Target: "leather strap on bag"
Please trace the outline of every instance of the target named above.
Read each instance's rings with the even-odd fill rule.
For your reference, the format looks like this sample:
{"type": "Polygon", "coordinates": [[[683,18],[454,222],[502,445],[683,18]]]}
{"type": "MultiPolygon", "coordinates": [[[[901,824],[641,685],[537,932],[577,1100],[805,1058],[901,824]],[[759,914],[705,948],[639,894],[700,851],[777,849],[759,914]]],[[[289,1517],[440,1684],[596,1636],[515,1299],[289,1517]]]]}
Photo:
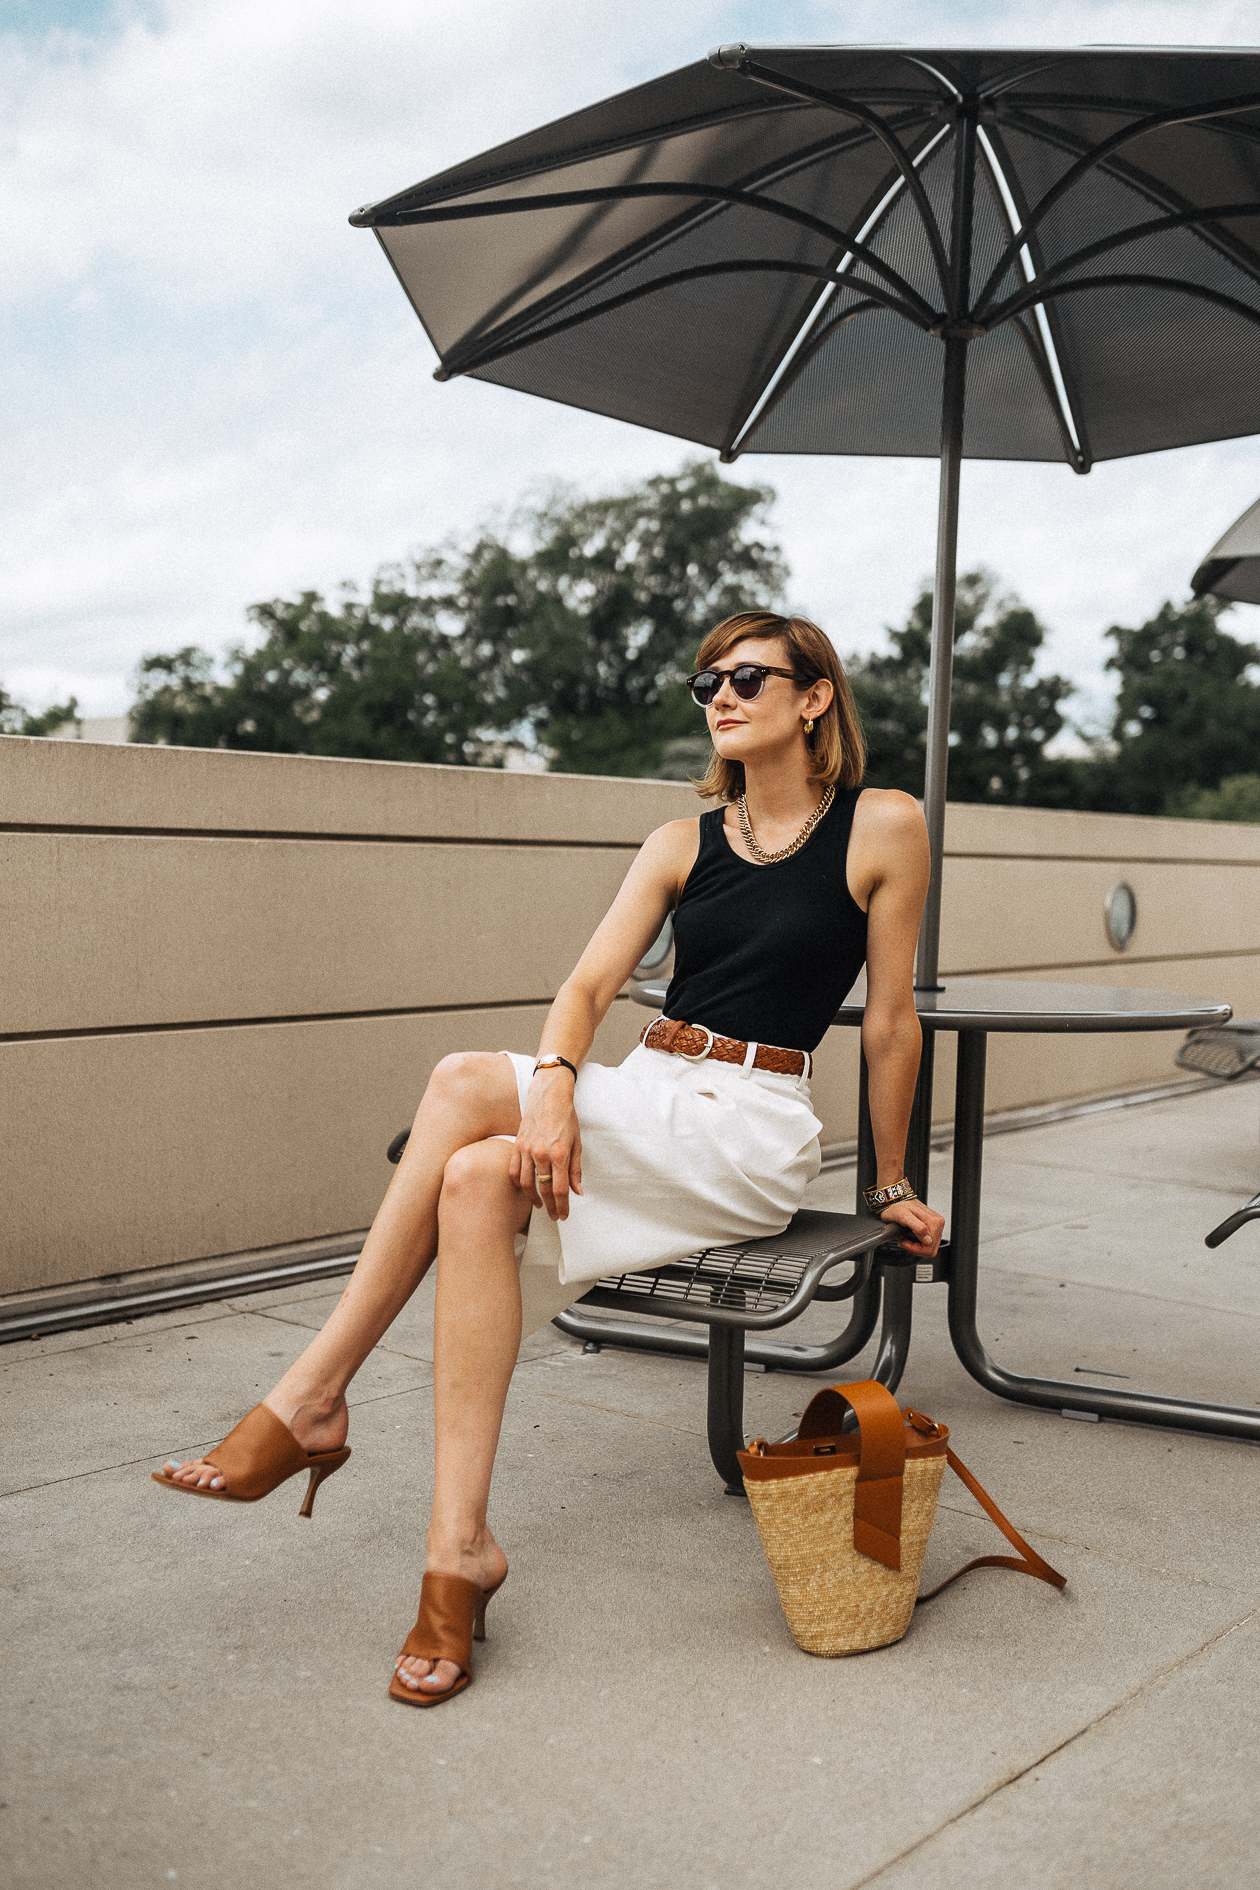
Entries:
{"type": "Polygon", "coordinates": [[[875,1380],[828,1388],[815,1395],[803,1415],[798,1433],[799,1438],[837,1436],[842,1430],[846,1411],[851,1410],[857,1420],[860,1436],[860,1456],[855,1493],[854,1520],[854,1548],[892,1570],[901,1571],[901,1529],[906,1439],[902,1412],[893,1395],[875,1380]]]}
{"type": "MultiPolygon", "coordinates": [[[[893,1570],[900,1571],[902,1510],[907,1425],[927,1440],[949,1436],[934,1420],[908,1406],[904,1412],[887,1388],[873,1380],[822,1389],[812,1398],[801,1418],[797,1439],[839,1437],[849,1411],[857,1418],[860,1451],[854,1502],[854,1549],[893,1570]]],[[[1067,1579],[1039,1556],[1018,1532],[947,1444],[945,1452],[947,1463],[1020,1555],[991,1555],[975,1557],[917,1600],[916,1606],[935,1597],[965,1573],[978,1568],[1001,1567],[1029,1574],[1062,1591],[1067,1579]]]]}
{"type": "MultiPolygon", "coordinates": [[[[1066,1587],[1066,1578],[1040,1557],[1018,1532],[952,1450],[946,1447],[947,1463],[1012,1545],[1021,1552],[1019,1556],[990,1555],[973,1558],[927,1593],[919,1595],[915,1605],[931,1600],[965,1573],[982,1567],[1002,1567],[1029,1574],[1061,1591],[1066,1587]]],[[[923,1435],[930,1435],[938,1429],[933,1420],[907,1406],[904,1419],[923,1435]]]]}

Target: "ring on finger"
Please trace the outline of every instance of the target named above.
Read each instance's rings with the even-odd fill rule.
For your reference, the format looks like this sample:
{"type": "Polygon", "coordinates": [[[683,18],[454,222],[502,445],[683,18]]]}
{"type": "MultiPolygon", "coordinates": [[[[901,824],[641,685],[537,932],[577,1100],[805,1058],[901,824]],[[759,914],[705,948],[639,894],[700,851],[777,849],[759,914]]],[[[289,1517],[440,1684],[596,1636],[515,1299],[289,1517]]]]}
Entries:
{"type": "Polygon", "coordinates": [[[535,1171],[535,1179],[538,1184],[550,1184],[552,1181],[552,1175],[550,1171],[543,1173],[535,1171]]]}

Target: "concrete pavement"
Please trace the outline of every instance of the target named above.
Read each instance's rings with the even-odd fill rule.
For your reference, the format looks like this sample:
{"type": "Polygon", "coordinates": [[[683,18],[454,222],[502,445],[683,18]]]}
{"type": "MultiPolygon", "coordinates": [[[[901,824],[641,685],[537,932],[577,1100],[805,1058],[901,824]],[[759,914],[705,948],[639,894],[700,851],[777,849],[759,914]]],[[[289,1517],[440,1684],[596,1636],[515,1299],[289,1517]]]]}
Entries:
{"type": "MultiPolygon", "coordinates": [[[[1000,1570],[972,1574],[920,1614],[899,1646],[840,1662],[805,1657],[788,1636],[746,1504],[725,1495],[706,1458],[703,1365],[612,1351],[586,1357],[551,1327],[527,1344],[509,1402],[491,1517],[512,1563],[470,1691],[435,1712],[406,1711],[385,1698],[392,1659],[415,1614],[430,1462],[430,1296],[424,1287],[354,1385],[350,1463],[302,1522],[297,1482],[253,1508],[185,1502],[155,1488],[148,1470],[216,1439],[263,1393],[335,1301],[336,1289],[307,1287],[3,1349],[2,1501],[6,1611],[1,1846],[13,1890],[125,1890],[178,1883],[185,1890],[375,1890],[536,1886],[933,1890],[1253,1884],[1260,1830],[1252,1757],[1260,1730],[1260,1454],[1251,1446],[1120,1425],[1074,1423],[997,1401],[967,1378],[947,1345],[943,1287],[917,1289],[915,1345],[901,1395],[950,1424],[958,1452],[1070,1585],[1064,1595],[1000,1570]]],[[[981,1328],[996,1357],[1025,1369],[1260,1405],[1260,1223],[1209,1254],[1201,1235],[1257,1187],[1260,1088],[1248,1084],[993,1138],[988,1148],[981,1328]]],[[[959,1484],[947,1480],[924,1577],[1003,1545],[959,1484]]],[[[746,1428],[781,1435],[816,1385],[799,1376],[748,1374],[746,1428]]],[[[851,1206],[852,1174],[825,1174],[815,1204],[851,1206]]],[[[806,1316],[817,1333],[844,1311],[824,1306],[806,1316]]]]}

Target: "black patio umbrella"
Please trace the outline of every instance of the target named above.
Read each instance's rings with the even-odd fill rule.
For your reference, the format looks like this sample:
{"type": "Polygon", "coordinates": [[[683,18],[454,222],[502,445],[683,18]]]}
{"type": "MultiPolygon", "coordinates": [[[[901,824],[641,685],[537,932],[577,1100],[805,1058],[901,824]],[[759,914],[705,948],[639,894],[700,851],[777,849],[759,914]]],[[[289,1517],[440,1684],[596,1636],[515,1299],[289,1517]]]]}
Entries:
{"type": "Polygon", "coordinates": [[[1260,499],[1240,516],[1210,550],[1195,572],[1190,585],[1194,596],[1214,595],[1227,600],[1260,603],[1260,499]]]}
{"type": "Polygon", "coordinates": [[[872,47],[754,48],[740,44],[531,133],[352,215],[352,224],[373,228],[440,357],[439,380],[469,374],[715,447],[727,463],[747,453],[941,456],[941,475],[925,802],[934,865],[915,983],[936,986],[951,682],[960,458],[1063,460],[1080,474],[1102,460],[1260,431],[1260,51],[1117,49],[968,51],[872,47]]]}

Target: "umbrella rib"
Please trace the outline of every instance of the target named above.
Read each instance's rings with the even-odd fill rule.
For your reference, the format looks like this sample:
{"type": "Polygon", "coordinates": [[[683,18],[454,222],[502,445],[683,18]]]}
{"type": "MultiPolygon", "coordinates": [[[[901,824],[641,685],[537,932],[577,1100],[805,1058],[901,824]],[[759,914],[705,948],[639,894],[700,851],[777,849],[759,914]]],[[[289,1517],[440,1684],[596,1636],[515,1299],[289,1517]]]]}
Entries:
{"type": "Polygon", "coordinates": [[[662,182],[611,186],[540,194],[518,199],[499,199],[475,204],[434,206],[403,213],[391,219],[387,228],[551,209],[618,202],[632,199],[682,197],[761,210],[819,234],[843,251],[849,251],[865,262],[932,320],[938,319],[937,313],[901,274],[870,249],[861,238],[793,206],[731,187],[695,183],[662,182]]]}
{"type": "Polygon", "coordinates": [[[1043,58],[1032,64],[1003,75],[1001,79],[979,89],[979,96],[983,104],[990,104],[1015,87],[1023,85],[1039,74],[1069,62],[1071,55],[1057,54],[1047,59],[1043,58]]]}
{"type": "Polygon", "coordinates": [[[766,398],[728,448],[721,455],[724,463],[731,463],[739,451],[747,450],[746,441],[764,424],[831,336],[855,317],[864,313],[879,310],[887,305],[868,298],[854,304],[829,320],[810,341],[786,362],[784,371],[768,390],[766,398]]]}
{"type": "MultiPolygon", "coordinates": [[[[1179,228],[1195,229],[1197,224],[1244,216],[1254,217],[1260,214],[1260,199],[1249,202],[1206,206],[1202,209],[1150,220],[1102,239],[1067,256],[1042,273],[1038,279],[1044,284],[1053,283],[1072,269],[1144,237],[1179,228]]],[[[977,319],[983,319],[983,304],[978,304],[975,313],[977,319]]]]}
{"type": "MultiPolygon", "coordinates": [[[[1170,214],[1182,214],[1194,209],[1189,200],[1164,181],[1123,160],[1108,159],[1102,167],[1107,175],[1170,214]]],[[[1196,230],[1199,239],[1252,279],[1260,283],[1260,254],[1236,237],[1222,230],[1201,227],[1196,230]]],[[[1027,114],[1011,113],[1005,115],[1002,122],[1026,135],[1078,156],[1083,153],[1081,140],[1067,136],[1063,131],[1027,114]]],[[[1235,126],[1226,134],[1223,128],[1208,124],[1204,129],[1210,131],[1221,129],[1222,134],[1237,138],[1244,136],[1251,142],[1260,142],[1260,129],[1254,134],[1235,126]]]]}
{"type": "Polygon", "coordinates": [[[1079,278],[1071,282],[1049,285],[1040,280],[1023,294],[1009,298],[981,324],[986,333],[1021,314],[1044,299],[1056,299],[1086,290],[1122,287],[1146,287],[1183,293],[1220,307],[1260,326],[1260,310],[1222,292],[1183,279],[1143,274],[1116,274],[1096,277],[1079,278]]]}
{"type": "MultiPolygon", "coordinates": [[[[1041,347],[1037,348],[1031,333],[1020,322],[1016,323],[1032,355],[1044,388],[1050,399],[1070,460],[1076,472],[1088,472],[1090,459],[1078,401],[1073,397],[1046,310],[1039,304],[1035,310],[1041,347]]],[[[979,127],[977,137],[998,196],[1010,237],[1021,232],[1023,220],[1020,205],[995,144],[983,127],[979,127]]],[[[1039,260],[1030,244],[1021,244],[1019,255],[1026,281],[1030,284],[1039,279],[1039,260]]]]}
{"type": "MultiPolygon", "coordinates": [[[[487,335],[496,332],[500,339],[529,330],[542,320],[599,288],[654,252],[667,247],[704,221],[721,215],[721,205],[707,205],[669,220],[658,229],[626,245],[559,289],[539,297],[536,302],[514,316],[504,312],[510,303],[506,297],[494,312],[482,316],[460,342],[466,347],[484,342],[487,335]]],[[[866,136],[859,127],[795,154],[787,161],[780,159],[741,180],[740,188],[754,181],[763,188],[779,183],[866,136]]],[[[519,301],[521,287],[518,283],[510,301],[519,301]]],[[[922,121],[922,112],[915,115],[916,124],[922,121]]]]}
{"type": "Polygon", "coordinates": [[[1049,212],[1086,175],[1128,144],[1155,131],[1181,124],[1200,124],[1260,106],[1260,96],[1249,95],[1219,102],[1207,108],[1173,110],[1152,114],[1116,132],[1079,158],[1031,209],[1017,238],[1012,238],[1000,255],[982,289],[976,306],[985,306],[1015,258],[1021,241],[1026,242],[1029,232],[1038,226],[1049,212]]]}
{"type": "MultiPolygon", "coordinates": [[[[799,371],[818,353],[815,346],[806,346],[809,334],[837,289],[829,283],[813,297],[793,336],[764,380],[760,391],[747,407],[744,416],[732,430],[721,454],[723,463],[732,463],[744,444],[799,376],[799,371]]],[[[901,195],[904,181],[898,176],[875,205],[859,230],[859,237],[864,244],[882,226],[901,195]]],[[[947,128],[942,128],[924,143],[913,160],[917,169],[925,162],[947,134],[947,128]]],[[[838,274],[848,274],[854,252],[851,248],[835,265],[838,274]]],[[[831,322],[825,331],[828,335],[843,323],[831,322]]],[[[933,324],[939,318],[932,312],[933,324]]],[[[846,314],[859,312],[851,308],[846,314]]]]}
{"type": "Polygon", "coordinates": [[[905,149],[876,113],[848,98],[841,97],[783,75],[750,59],[739,62],[738,69],[742,75],[773,89],[849,116],[867,127],[883,145],[899,169],[920,216],[933,256],[943,295],[948,306],[951,293],[949,264],[939,226],[914,165],[905,149]]]}
{"type": "MultiPolygon", "coordinates": [[[[745,260],[703,265],[659,277],[539,329],[477,352],[461,363],[441,365],[434,377],[442,381],[474,372],[523,349],[551,339],[600,316],[609,314],[663,288],[729,274],[760,273],[799,275],[827,282],[844,281],[836,272],[809,265],[776,260],[745,260]]],[[[873,284],[862,284],[865,294],[925,331],[930,325],[913,309],[873,284]]]]}
{"type": "Polygon", "coordinates": [[[1073,429],[1069,425],[1062,395],[1051,372],[1041,335],[1035,336],[1023,317],[1014,317],[1011,323],[1025,345],[1041,383],[1054,416],[1068,460],[1074,471],[1084,474],[1090,470],[1091,463],[1083,451],[1073,429]]]}

